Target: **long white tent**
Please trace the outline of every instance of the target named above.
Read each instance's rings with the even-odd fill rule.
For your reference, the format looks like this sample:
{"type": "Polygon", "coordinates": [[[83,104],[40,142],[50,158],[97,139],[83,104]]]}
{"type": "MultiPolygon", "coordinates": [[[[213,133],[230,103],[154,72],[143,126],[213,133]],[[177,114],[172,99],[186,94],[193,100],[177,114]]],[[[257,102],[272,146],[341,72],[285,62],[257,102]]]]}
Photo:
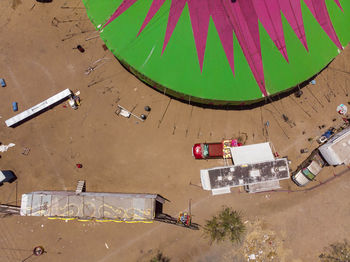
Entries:
{"type": "Polygon", "coordinates": [[[72,95],[72,92],[68,89],[66,89],[61,92],[55,95],[36,105],[20,113],[5,121],[5,122],[8,127],[12,127],[28,119],[43,110],[48,108],[58,102],[72,95]]]}

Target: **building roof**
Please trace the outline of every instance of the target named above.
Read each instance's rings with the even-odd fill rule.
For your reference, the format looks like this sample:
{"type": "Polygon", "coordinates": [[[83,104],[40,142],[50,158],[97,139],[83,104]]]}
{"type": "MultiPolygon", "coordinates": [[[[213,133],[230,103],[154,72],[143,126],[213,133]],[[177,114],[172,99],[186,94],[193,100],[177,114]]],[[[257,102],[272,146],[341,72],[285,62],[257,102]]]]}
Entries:
{"type": "Polygon", "coordinates": [[[272,160],[251,164],[245,164],[232,166],[218,167],[210,169],[201,170],[201,179],[203,188],[207,190],[220,189],[218,188],[234,187],[247,185],[252,184],[256,184],[268,181],[278,181],[284,179],[288,179],[290,175],[289,172],[288,161],[284,158],[280,159],[272,160]]]}
{"type": "Polygon", "coordinates": [[[271,150],[270,143],[266,142],[268,143],[263,143],[248,145],[237,147],[231,147],[231,151],[232,159],[235,165],[247,164],[251,164],[261,162],[272,160],[274,160],[274,158],[273,154],[271,150]]]}

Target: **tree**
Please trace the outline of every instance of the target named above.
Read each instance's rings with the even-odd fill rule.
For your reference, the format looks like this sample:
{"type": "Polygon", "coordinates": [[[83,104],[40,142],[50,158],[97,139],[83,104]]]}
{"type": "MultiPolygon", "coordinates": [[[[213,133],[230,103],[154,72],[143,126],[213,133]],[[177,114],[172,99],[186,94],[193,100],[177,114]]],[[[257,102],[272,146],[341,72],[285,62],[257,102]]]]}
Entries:
{"type": "Polygon", "coordinates": [[[240,212],[233,210],[228,207],[224,207],[222,211],[217,216],[213,216],[211,220],[207,220],[205,225],[203,229],[205,234],[210,238],[211,242],[215,241],[220,242],[229,239],[233,243],[240,242],[243,235],[246,229],[242,221],[240,212]]]}
{"type": "Polygon", "coordinates": [[[330,245],[329,247],[325,248],[325,253],[320,254],[319,257],[321,262],[350,262],[350,246],[346,239],[342,242],[338,242],[330,245]]]}

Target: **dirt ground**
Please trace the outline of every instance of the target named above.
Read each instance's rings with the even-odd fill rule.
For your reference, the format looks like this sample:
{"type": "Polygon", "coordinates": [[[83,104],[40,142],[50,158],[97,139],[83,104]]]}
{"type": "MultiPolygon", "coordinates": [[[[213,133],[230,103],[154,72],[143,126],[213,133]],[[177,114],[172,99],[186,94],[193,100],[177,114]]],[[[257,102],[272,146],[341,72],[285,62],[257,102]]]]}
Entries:
{"type": "MultiPolygon", "coordinates": [[[[6,184],[0,188],[0,203],[19,204],[21,194],[41,190],[74,190],[77,180],[87,180],[87,191],[108,192],[157,193],[170,200],[164,206],[165,213],[175,216],[188,208],[188,200],[192,200],[193,221],[202,225],[225,205],[241,211],[249,228],[245,242],[241,247],[227,243],[210,245],[203,233],[157,222],[150,224],[125,224],[50,220],[43,218],[13,216],[0,219],[0,261],[21,261],[30,255],[33,246],[42,245],[48,252],[41,257],[32,257],[27,261],[148,261],[159,250],[172,261],[247,261],[248,253],[262,251],[246,248],[250,241],[262,243],[268,239],[273,240],[275,257],[265,261],[316,262],[324,247],[335,241],[349,238],[350,226],[350,172],[309,192],[246,194],[240,188],[227,195],[213,196],[200,188],[199,170],[224,164],[222,160],[196,161],[191,155],[191,148],[194,143],[206,141],[213,142],[226,138],[247,137],[247,144],[270,141],[281,156],[289,156],[293,170],[307,155],[299,153],[301,148],[316,148],[315,139],[329,127],[340,125],[343,121],[336,111],[337,104],[350,102],[350,51],[349,46],[316,78],[317,84],[305,87],[301,99],[292,95],[253,110],[232,111],[204,109],[170,99],[145,85],[125,70],[103,45],[87,17],[82,3],[78,1],[54,1],[48,4],[41,4],[32,0],[1,0],[0,5],[0,77],[5,78],[8,87],[0,89],[0,141],[4,144],[14,143],[16,145],[0,155],[0,168],[13,170],[18,177],[17,183],[6,184]],[[17,101],[20,112],[66,88],[81,92],[82,106],[76,111],[61,104],[15,128],[7,128],[4,121],[13,116],[11,102],[17,101]],[[126,119],[115,115],[117,102],[139,114],[144,113],[144,106],[148,105],[153,109],[144,123],[134,118],[126,119]],[[106,63],[88,75],[84,72],[100,58],[106,63]],[[79,44],[85,48],[84,54],[73,48],[79,44]],[[268,134],[264,130],[265,121],[269,121],[268,134]],[[28,155],[21,154],[26,147],[31,149],[28,155]],[[83,163],[83,169],[77,169],[75,163],[83,163]],[[289,117],[289,122],[284,121],[283,114],[289,117]]],[[[342,171],[347,167],[327,167],[310,186],[315,185],[342,171]]],[[[283,189],[298,190],[291,180],[281,182],[283,189]]]]}

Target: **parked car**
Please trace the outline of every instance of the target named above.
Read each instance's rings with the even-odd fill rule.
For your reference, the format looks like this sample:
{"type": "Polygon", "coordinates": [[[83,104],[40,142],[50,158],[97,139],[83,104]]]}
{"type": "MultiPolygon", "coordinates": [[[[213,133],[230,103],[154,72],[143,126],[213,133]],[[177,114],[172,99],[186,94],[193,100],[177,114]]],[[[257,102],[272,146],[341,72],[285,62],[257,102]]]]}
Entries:
{"type": "Polygon", "coordinates": [[[3,183],[7,182],[10,183],[14,182],[17,178],[13,171],[7,170],[1,170],[0,173],[0,186],[4,184],[3,183]]]}

